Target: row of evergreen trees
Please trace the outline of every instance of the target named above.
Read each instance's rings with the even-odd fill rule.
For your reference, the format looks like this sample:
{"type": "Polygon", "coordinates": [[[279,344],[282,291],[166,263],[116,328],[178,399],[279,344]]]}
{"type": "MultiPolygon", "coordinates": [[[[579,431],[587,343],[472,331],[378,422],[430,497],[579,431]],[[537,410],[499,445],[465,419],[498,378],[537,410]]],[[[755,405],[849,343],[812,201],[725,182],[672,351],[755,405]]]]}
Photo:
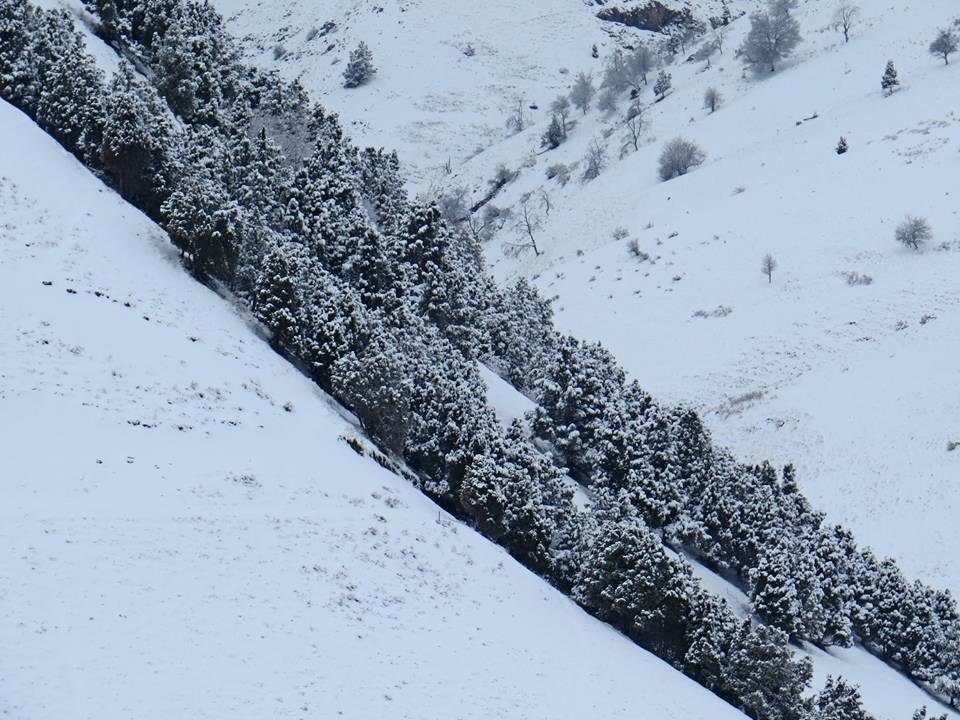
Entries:
{"type": "Polygon", "coordinates": [[[35,9],[24,0],[0,0],[0,91],[129,200],[162,223],[196,277],[234,292],[269,330],[272,345],[355,413],[370,437],[416,472],[421,489],[446,509],[465,519],[596,615],[754,717],[770,720],[863,718],[855,689],[836,679],[816,699],[803,698],[811,676],[810,662],[794,659],[788,639],[846,646],[856,640],[956,704],[960,674],[960,622],[952,596],[906,580],[892,561],[879,561],[856,546],[848,531],[827,525],[800,494],[793,469],[745,466],[714,446],[695,412],[661,406],[626,376],[607,350],[560,335],[552,326],[550,305],[524,280],[501,290],[483,270],[481,249],[468,235],[450,230],[435,205],[410,201],[404,190],[397,155],[351,146],[335,116],[312,104],[301,87],[239,63],[237,49],[210,5],[190,0],[89,0],[102,22],[97,30],[125,59],[109,83],[84,49],[84,41],[65,12],[35,9]],[[535,416],[504,429],[497,421],[476,366],[479,359],[539,403],[535,416]],[[758,620],[742,620],[694,579],[685,552],[737,581],[749,594],[758,620]],[[593,502],[585,509],[574,504],[572,477],[586,488],[593,502]]]}

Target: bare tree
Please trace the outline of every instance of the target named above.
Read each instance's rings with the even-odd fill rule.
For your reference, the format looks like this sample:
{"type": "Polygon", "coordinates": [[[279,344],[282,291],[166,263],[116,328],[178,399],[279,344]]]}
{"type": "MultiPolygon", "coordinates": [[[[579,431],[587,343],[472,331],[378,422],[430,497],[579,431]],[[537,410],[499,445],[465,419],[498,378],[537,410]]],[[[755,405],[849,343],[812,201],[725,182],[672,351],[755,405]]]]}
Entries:
{"type": "Polygon", "coordinates": [[[508,255],[517,256],[529,249],[533,250],[535,255],[539,257],[540,253],[536,240],[536,232],[542,227],[542,220],[535,210],[531,192],[521,196],[520,208],[514,224],[515,240],[504,242],[504,250],[508,255]]]}
{"type": "Polygon", "coordinates": [[[625,76],[629,84],[635,91],[639,92],[641,81],[644,86],[648,84],[647,75],[654,69],[655,63],[653,54],[647,46],[643,45],[639,45],[626,59],[625,64],[625,76]]]}
{"type": "Polygon", "coordinates": [[[896,229],[895,234],[896,240],[905,246],[913,249],[919,251],[922,244],[928,241],[932,238],[932,230],[929,224],[925,219],[917,217],[911,215],[907,215],[903,222],[896,229]]]}
{"type": "Polygon", "coordinates": [[[481,212],[472,213],[467,220],[467,227],[472,238],[480,244],[491,240],[496,233],[503,229],[512,216],[511,209],[503,209],[488,203],[481,212]]]}
{"type": "Polygon", "coordinates": [[[630,84],[627,75],[627,68],[625,59],[621,50],[617,49],[607,60],[605,64],[602,87],[607,88],[616,93],[620,93],[626,90],[630,84]]]}
{"type": "Polygon", "coordinates": [[[704,107],[710,110],[711,113],[715,112],[721,103],[722,101],[722,96],[720,92],[713,87],[708,87],[704,94],[704,107]]]}
{"type": "Polygon", "coordinates": [[[605,147],[599,139],[595,139],[591,141],[584,159],[585,166],[582,178],[586,182],[594,179],[600,175],[606,165],[607,156],[605,147]]]}
{"type": "Polygon", "coordinates": [[[851,30],[858,20],[860,13],[860,7],[851,3],[843,3],[836,9],[834,17],[834,29],[843,32],[845,42],[849,42],[851,30]]]}
{"type": "Polygon", "coordinates": [[[726,26],[721,25],[712,29],[712,41],[717,51],[721,55],[723,55],[723,49],[726,38],[727,30],[726,26]]]}
{"type": "Polygon", "coordinates": [[[517,133],[521,132],[526,128],[527,124],[526,113],[523,96],[517,96],[510,114],[506,122],[506,127],[511,130],[517,133]]]}
{"type": "Polygon", "coordinates": [[[551,111],[555,117],[559,119],[564,139],[569,129],[568,125],[571,105],[569,98],[564,95],[560,95],[551,103],[551,111]]]}
{"type": "Polygon", "coordinates": [[[949,56],[958,50],[958,36],[952,29],[944,29],[939,31],[938,37],[934,40],[929,49],[932,54],[940,56],[944,59],[945,64],[949,64],[949,56]]]}
{"type": "Polygon", "coordinates": [[[541,208],[543,209],[545,217],[549,217],[549,214],[552,208],[552,200],[546,189],[542,188],[538,192],[541,208]]]}
{"type": "Polygon", "coordinates": [[[570,94],[570,99],[574,106],[581,110],[584,116],[589,109],[596,92],[591,76],[582,72],[577,77],[570,94]]]}
{"type": "Polygon", "coordinates": [[[644,120],[641,106],[638,102],[634,102],[628,110],[625,121],[625,125],[627,132],[621,148],[621,158],[626,155],[631,147],[635,151],[639,151],[639,144],[644,126],[644,120]]]}
{"type": "Polygon", "coordinates": [[[801,40],[799,24],[790,11],[796,6],[796,0],[769,0],[767,9],[751,15],[751,27],[741,49],[745,61],[757,73],[767,70],[774,73],[777,63],[790,55],[801,40]]]}
{"type": "Polygon", "coordinates": [[[607,114],[614,113],[617,109],[619,102],[618,93],[613,88],[607,87],[600,93],[597,105],[598,110],[607,114]]]}
{"type": "Polygon", "coordinates": [[[664,147],[659,159],[659,175],[662,180],[666,181],[685,174],[694,167],[704,163],[707,154],[696,144],[681,137],[677,137],[667,143],[664,147]]]}
{"type": "Polygon", "coordinates": [[[767,253],[762,259],[761,268],[762,272],[768,277],[768,283],[772,283],[772,275],[778,266],[777,262],[771,254],[767,253]]]}

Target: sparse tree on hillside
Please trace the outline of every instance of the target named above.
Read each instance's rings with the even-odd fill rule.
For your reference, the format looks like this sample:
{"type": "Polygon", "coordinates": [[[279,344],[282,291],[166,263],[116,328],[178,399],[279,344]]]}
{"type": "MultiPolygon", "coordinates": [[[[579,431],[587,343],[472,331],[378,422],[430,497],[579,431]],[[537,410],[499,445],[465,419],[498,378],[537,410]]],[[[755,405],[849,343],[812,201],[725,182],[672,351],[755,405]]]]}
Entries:
{"type": "Polygon", "coordinates": [[[628,73],[626,61],[622,52],[618,48],[608,59],[605,66],[602,87],[609,89],[615,93],[623,93],[629,86],[628,73]]]}
{"type": "Polygon", "coordinates": [[[836,147],[836,153],[839,155],[845,154],[849,148],[847,139],[842,135],[836,147]]]}
{"type": "Polygon", "coordinates": [[[600,111],[606,113],[612,113],[616,111],[619,103],[618,93],[611,88],[607,87],[601,92],[599,97],[597,106],[600,111]]]}
{"type": "Polygon", "coordinates": [[[605,147],[599,139],[595,139],[591,141],[584,159],[585,168],[583,174],[583,180],[588,181],[592,180],[599,176],[606,165],[607,156],[605,147]]]}
{"type": "Polygon", "coordinates": [[[772,274],[778,268],[778,263],[772,255],[768,253],[762,258],[761,269],[764,275],[768,276],[768,283],[772,283],[772,274]]]}
{"type": "Polygon", "coordinates": [[[555,117],[559,120],[564,139],[566,137],[569,129],[568,125],[571,105],[569,97],[560,94],[551,104],[551,111],[555,117]]]}
{"type": "Polygon", "coordinates": [[[937,38],[931,44],[929,49],[932,54],[943,57],[945,64],[949,64],[949,56],[953,53],[957,51],[960,42],[956,33],[950,29],[944,29],[939,31],[937,38]]]}
{"type": "Polygon", "coordinates": [[[845,2],[839,6],[835,12],[834,19],[834,28],[843,33],[845,42],[849,42],[851,30],[858,20],[860,13],[860,7],[854,4],[845,2]]]}
{"type": "Polygon", "coordinates": [[[717,51],[721,55],[723,55],[723,48],[726,40],[727,26],[721,25],[712,29],[712,42],[717,51]]]}
{"type": "Polygon", "coordinates": [[[520,207],[513,228],[516,236],[515,240],[504,242],[504,251],[508,254],[516,256],[531,248],[536,256],[541,255],[536,240],[536,234],[542,225],[542,219],[536,210],[532,193],[528,193],[521,197],[520,207]]]}
{"type": "Polygon", "coordinates": [[[672,75],[664,70],[661,70],[657,77],[653,90],[658,102],[663,100],[672,87],[672,75]]]}
{"type": "Polygon", "coordinates": [[[895,234],[896,240],[905,246],[913,249],[919,251],[922,244],[928,241],[932,238],[932,230],[928,222],[923,218],[907,215],[903,222],[896,229],[895,234]]]}
{"type": "Polygon", "coordinates": [[[892,60],[889,60],[881,81],[882,90],[888,95],[896,91],[900,84],[897,71],[892,60]]]}
{"type": "Polygon", "coordinates": [[[641,106],[638,102],[634,102],[628,110],[625,121],[625,125],[627,132],[621,148],[621,157],[625,156],[631,148],[635,151],[639,150],[639,143],[644,125],[643,115],[641,106]]]}
{"type": "Polygon", "coordinates": [[[643,45],[639,45],[626,59],[626,77],[630,85],[634,91],[639,92],[641,83],[646,86],[648,82],[647,75],[654,69],[655,63],[653,54],[647,46],[643,45]]]}
{"type": "Polygon", "coordinates": [[[521,96],[517,96],[514,102],[509,116],[506,122],[507,129],[517,133],[522,132],[527,126],[527,120],[526,111],[524,103],[524,98],[521,96]]]}
{"type": "Polygon", "coordinates": [[[596,90],[591,76],[582,72],[577,77],[570,94],[570,99],[574,106],[581,111],[585,115],[589,109],[596,92],[596,90]]]}
{"type": "Polygon", "coordinates": [[[796,6],[796,0],[769,0],[767,9],[751,15],[751,28],[741,49],[745,62],[757,73],[768,70],[774,73],[778,62],[790,56],[801,40],[799,23],[793,16],[791,11],[796,6]]]}
{"type": "Polygon", "coordinates": [[[351,52],[348,63],[343,75],[345,88],[355,88],[367,83],[377,71],[373,63],[373,54],[365,42],[361,41],[355,50],[351,52]]]}
{"type": "Polygon", "coordinates": [[[687,173],[694,167],[704,163],[707,154],[696,144],[681,137],[677,137],[667,143],[660,156],[659,163],[659,175],[662,180],[666,181],[687,173]]]}
{"type": "Polygon", "coordinates": [[[722,101],[722,96],[718,90],[714,87],[710,87],[705,91],[704,98],[704,107],[710,110],[711,113],[715,112],[722,101]]]}
{"type": "Polygon", "coordinates": [[[541,138],[541,146],[550,149],[555,149],[564,141],[565,137],[561,120],[556,113],[552,115],[551,121],[547,129],[543,134],[541,138]]]}

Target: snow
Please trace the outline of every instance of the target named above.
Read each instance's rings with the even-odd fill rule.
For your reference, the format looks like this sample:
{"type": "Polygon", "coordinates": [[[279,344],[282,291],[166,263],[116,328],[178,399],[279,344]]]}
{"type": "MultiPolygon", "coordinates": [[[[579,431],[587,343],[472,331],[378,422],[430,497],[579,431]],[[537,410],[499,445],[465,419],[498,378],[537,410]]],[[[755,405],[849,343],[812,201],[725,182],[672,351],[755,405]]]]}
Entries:
{"type": "Polygon", "coordinates": [[[656,717],[742,719],[735,710],[582,611],[491,544],[441,512],[406,482],[357,454],[339,438],[357,433],[328,398],[269,350],[242,313],[185,274],[160,230],[104,187],[19,113],[0,103],[0,136],[17,139],[0,158],[0,423],[3,500],[0,510],[0,646],[0,714],[12,718],[253,718],[274,717],[509,718],[656,717]]]}

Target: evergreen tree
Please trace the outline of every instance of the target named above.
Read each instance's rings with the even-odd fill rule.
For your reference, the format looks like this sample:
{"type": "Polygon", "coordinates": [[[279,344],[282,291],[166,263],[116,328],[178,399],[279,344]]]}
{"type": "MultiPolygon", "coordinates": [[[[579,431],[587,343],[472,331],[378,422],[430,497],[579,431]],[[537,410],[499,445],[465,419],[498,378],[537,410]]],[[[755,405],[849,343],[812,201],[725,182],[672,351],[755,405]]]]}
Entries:
{"type": "Polygon", "coordinates": [[[653,91],[656,96],[658,101],[663,100],[672,87],[672,75],[664,70],[661,70],[657,77],[653,90],[653,91]]]}
{"type": "Polygon", "coordinates": [[[279,352],[297,353],[301,349],[299,341],[301,333],[300,323],[303,303],[297,281],[297,269],[293,252],[284,246],[275,246],[264,256],[261,270],[255,286],[253,308],[254,316],[267,327],[271,334],[270,341],[272,347],[279,352]]]}
{"type": "Polygon", "coordinates": [[[137,78],[131,66],[123,62],[108,89],[105,111],[106,117],[100,154],[103,167],[113,178],[121,195],[145,208],[149,214],[157,215],[165,188],[164,167],[166,160],[166,150],[174,133],[153,91],[137,78]]]}
{"type": "Polygon", "coordinates": [[[887,94],[892,94],[895,90],[899,88],[900,84],[897,71],[892,60],[887,63],[886,68],[881,80],[881,86],[883,91],[887,94]]]}
{"type": "Polygon", "coordinates": [[[828,675],[823,689],[814,698],[812,718],[816,720],[872,720],[870,716],[864,711],[858,686],[848,684],[842,677],[834,678],[828,675]]]}
{"type": "Polygon", "coordinates": [[[351,53],[343,75],[345,88],[356,88],[369,82],[377,71],[373,63],[373,54],[365,42],[361,41],[351,53]]]}
{"type": "Polygon", "coordinates": [[[560,120],[557,114],[553,114],[551,120],[550,124],[541,138],[541,146],[551,149],[557,148],[565,140],[565,134],[560,120]]]}
{"type": "Polygon", "coordinates": [[[744,708],[750,716],[767,720],[802,720],[808,713],[802,696],[812,677],[812,663],[808,657],[796,661],[787,643],[787,635],[779,630],[754,623],[749,619],[744,619],[734,637],[725,664],[725,675],[731,695],[736,698],[739,706],[744,708]]]}

